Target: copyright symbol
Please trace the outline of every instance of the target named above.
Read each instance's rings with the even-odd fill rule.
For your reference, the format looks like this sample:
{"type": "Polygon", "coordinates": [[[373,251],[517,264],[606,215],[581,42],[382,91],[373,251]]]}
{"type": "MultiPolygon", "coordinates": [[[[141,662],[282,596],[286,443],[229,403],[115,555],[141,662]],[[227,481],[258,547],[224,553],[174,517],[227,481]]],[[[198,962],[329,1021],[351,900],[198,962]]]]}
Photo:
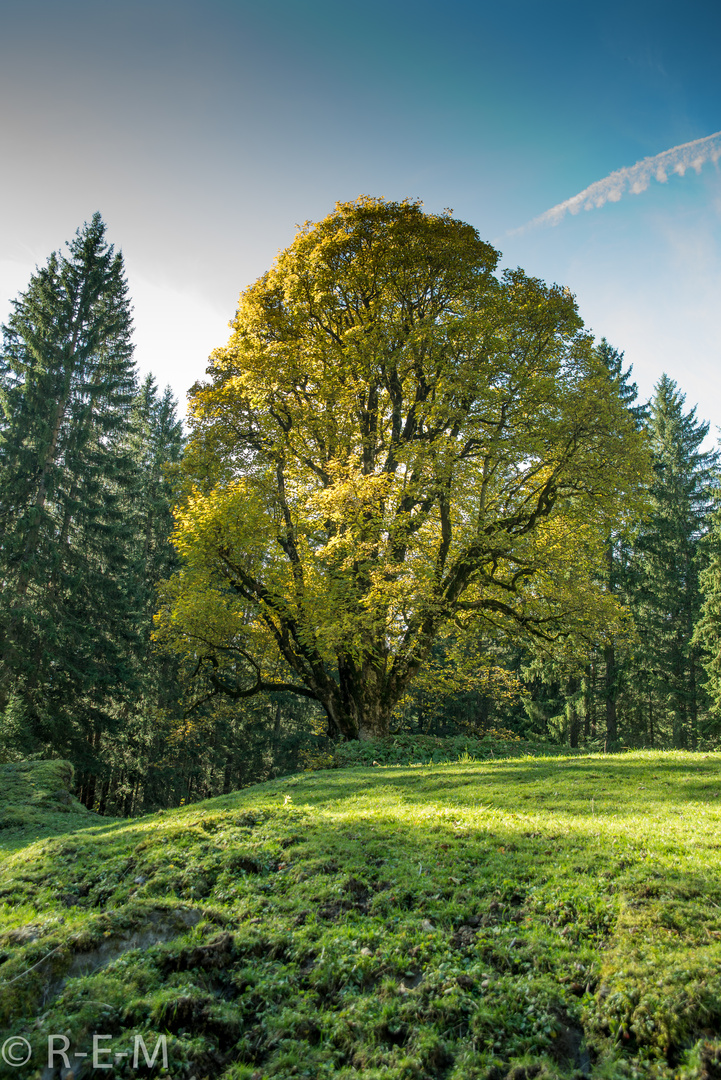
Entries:
{"type": "Polygon", "coordinates": [[[24,1037],[9,1037],[2,1045],[0,1052],[2,1058],[7,1065],[14,1067],[20,1067],[26,1064],[30,1059],[32,1052],[31,1044],[24,1037]]]}

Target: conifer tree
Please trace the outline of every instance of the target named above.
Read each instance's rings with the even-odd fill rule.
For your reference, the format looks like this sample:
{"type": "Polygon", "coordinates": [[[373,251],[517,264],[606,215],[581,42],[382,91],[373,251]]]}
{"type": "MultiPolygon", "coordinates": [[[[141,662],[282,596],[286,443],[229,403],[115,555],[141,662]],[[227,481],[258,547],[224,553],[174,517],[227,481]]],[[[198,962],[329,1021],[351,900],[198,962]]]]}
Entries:
{"type": "Polygon", "coordinates": [[[138,657],[142,667],[143,699],[159,705],[176,697],[178,692],[177,661],[168,654],[156,649],[151,640],[153,620],[158,604],[158,585],[178,569],[178,557],[170,541],[173,524],[172,510],[176,500],[176,467],[181,459],[184,442],[182,423],[177,416],[177,406],[169,387],[160,395],[152,375],[148,375],[142,383],[133,406],[131,448],[137,475],[137,489],[133,495],[133,505],[127,508],[133,523],[134,541],[133,558],[134,574],[138,590],[137,626],[140,637],[138,657]]]}
{"type": "Polygon", "coordinates": [[[159,582],[169,576],[176,567],[177,557],[169,539],[173,526],[172,507],[175,499],[174,468],[182,457],[183,441],[182,423],[177,416],[177,404],[168,386],[160,396],[152,374],[143,380],[133,404],[131,426],[131,446],[133,459],[138,472],[139,496],[135,501],[136,527],[136,559],[144,590],[145,614],[151,619],[157,605],[156,588],[159,582]]]}
{"type": "MultiPolygon", "coordinates": [[[[597,729],[592,687],[601,691],[601,706],[605,714],[605,733],[602,737],[607,750],[614,748],[619,742],[617,704],[624,681],[627,660],[614,629],[608,627],[604,638],[587,649],[581,641],[575,655],[572,649],[561,663],[532,661],[525,669],[544,685],[551,694],[560,694],[564,702],[565,725],[571,746],[578,746],[582,728],[586,738],[596,737],[597,729]],[[599,658],[602,671],[602,681],[600,687],[598,678],[599,658]]],[[[636,403],[638,399],[637,383],[631,381],[632,366],[624,367],[624,354],[603,338],[596,347],[596,354],[604,365],[616,394],[632,418],[638,431],[644,429],[649,406],[636,403]]],[[[628,529],[608,535],[606,547],[604,583],[606,591],[625,604],[628,598],[629,548],[628,529]]]]}
{"type": "Polygon", "coordinates": [[[700,450],[710,426],[696,419],[696,408],[684,412],[685,396],[665,373],[657,385],[650,406],[649,430],[652,442],[655,478],[651,490],[651,514],[636,542],[633,563],[635,577],[630,600],[641,642],[638,685],[649,695],[650,709],[657,708],[656,723],[664,721],[675,747],[696,746],[700,710],[705,704],[699,677],[700,645],[693,637],[701,608],[700,576],[702,551],[700,542],[710,527],[714,487],[718,480],[718,452],[700,450]]]}
{"type": "MultiPolygon", "coordinates": [[[[611,381],[639,430],[644,427],[648,416],[648,406],[636,404],[638,396],[637,384],[631,381],[632,365],[624,369],[624,353],[614,348],[604,337],[597,348],[599,356],[606,367],[611,381]]],[[[617,744],[619,735],[618,730],[617,703],[624,674],[613,633],[609,633],[603,643],[604,679],[604,696],[606,727],[605,745],[609,750],[617,744]]],[[[610,536],[607,549],[607,573],[606,584],[609,591],[623,600],[627,599],[629,554],[627,541],[618,536],[610,536]]]]}
{"type": "Polygon", "coordinates": [[[169,387],[160,396],[152,375],[144,379],[133,402],[128,442],[134,472],[123,492],[123,510],[128,531],[124,577],[126,603],[133,634],[130,653],[132,694],[113,696],[107,702],[117,722],[102,731],[94,761],[88,761],[78,777],[82,801],[103,811],[108,806],[128,811],[139,788],[151,799],[169,778],[158,766],[167,754],[168,721],[180,695],[177,659],[155,648],[151,641],[153,617],[157,604],[157,583],[176,569],[177,558],[169,540],[172,524],[172,506],[175,500],[174,467],[181,456],[183,444],[182,426],[176,415],[176,405],[169,387]]]}
{"type": "Polygon", "coordinates": [[[131,313],[121,254],[106,242],[103,219],[97,214],[77,232],[65,255],[54,253],[15,302],[4,331],[0,379],[2,415],[0,422],[0,574],[3,586],[0,604],[0,711],[10,699],[21,700],[39,741],[64,751],[79,740],[91,747],[108,715],[105,704],[109,691],[122,693],[128,686],[134,631],[130,620],[127,569],[129,524],[123,508],[135,473],[129,441],[130,410],[136,389],[131,340],[131,313]]]}
{"type": "Polygon", "coordinates": [[[700,575],[700,586],[702,598],[701,613],[696,625],[693,644],[701,651],[702,662],[706,675],[704,688],[710,700],[710,721],[707,726],[708,730],[718,732],[721,715],[721,513],[716,509],[713,526],[705,538],[703,549],[706,564],[700,575]]]}

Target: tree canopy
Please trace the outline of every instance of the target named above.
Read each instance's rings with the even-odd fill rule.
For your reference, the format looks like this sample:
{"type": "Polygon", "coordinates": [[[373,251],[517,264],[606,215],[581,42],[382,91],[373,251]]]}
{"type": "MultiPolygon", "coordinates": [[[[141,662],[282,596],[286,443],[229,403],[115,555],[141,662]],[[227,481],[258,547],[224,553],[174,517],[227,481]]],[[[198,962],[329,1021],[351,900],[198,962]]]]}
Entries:
{"type": "Polygon", "coordinates": [[[478,641],[478,663],[486,640],[513,632],[552,641],[602,619],[607,626],[619,613],[601,578],[606,538],[637,510],[648,469],[643,437],[582,322],[570,291],[515,270],[496,275],[499,253],[451,214],[427,215],[417,201],[396,203],[365,197],[338,206],[321,223],[307,223],[270,270],[241,296],[229,344],[212,354],[208,383],[196,385],[191,402],[191,439],[184,458],[185,489],[174,538],[184,566],[167,583],[158,634],[191,658],[207,692],[246,698],[261,691],[290,690],[321,703],[332,731],[351,738],[386,734],[394,709],[440,636],[478,641]]]}

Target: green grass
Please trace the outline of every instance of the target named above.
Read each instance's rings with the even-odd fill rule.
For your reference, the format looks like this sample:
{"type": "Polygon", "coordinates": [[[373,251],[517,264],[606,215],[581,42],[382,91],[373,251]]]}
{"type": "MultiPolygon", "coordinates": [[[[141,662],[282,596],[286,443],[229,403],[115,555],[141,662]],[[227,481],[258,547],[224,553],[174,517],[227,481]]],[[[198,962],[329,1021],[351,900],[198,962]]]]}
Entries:
{"type": "MultiPolygon", "coordinates": [[[[34,1065],[7,1075],[40,1076],[48,1033],[65,1033],[76,1050],[89,1051],[93,1033],[111,1034],[115,1049],[131,1045],[135,1033],[167,1033],[170,1075],[175,1079],[366,1078],[373,1080],[563,1077],[649,1077],[708,1080],[721,1074],[721,755],[638,752],[615,756],[538,757],[415,767],[354,768],[304,774],[148,818],[99,824],[96,816],[78,819],[75,832],[33,842],[6,856],[0,868],[0,1039],[21,1034],[34,1045],[34,1065]]],[[[134,1075],[128,1058],[115,1065],[112,1076],[134,1075]]]]}
{"type": "Polygon", "coordinates": [[[0,765],[0,854],[24,848],[32,841],[73,831],[90,823],[103,823],[103,819],[89,811],[71,794],[73,771],[69,763],[57,760],[14,763],[0,765]]]}

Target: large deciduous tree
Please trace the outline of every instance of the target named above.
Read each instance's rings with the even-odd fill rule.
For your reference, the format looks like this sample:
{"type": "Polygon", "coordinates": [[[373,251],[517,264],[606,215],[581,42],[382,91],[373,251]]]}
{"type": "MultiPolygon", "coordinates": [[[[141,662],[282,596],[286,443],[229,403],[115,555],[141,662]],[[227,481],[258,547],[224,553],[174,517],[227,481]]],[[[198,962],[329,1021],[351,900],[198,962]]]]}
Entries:
{"type": "Polygon", "coordinates": [[[209,382],[195,386],[191,409],[192,437],[184,459],[187,485],[174,539],[185,565],[167,585],[159,632],[191,657],[208,690],[243,698],[261,691],[291,690],[322,703],[332,731],[354,739],[386,734],[393,711],[439,637],[485,639],[507,632],[540,635],[549,640],[595,619],[614,620],[617,605],[599,583],[605,539],[629,509],[646,476],[643,442],[620,394],[582,325],[571,293],[514,271],[495,276],[498,254],[472,227],[449,216],[425,214],[418,202],[394,203],[363,197],[304,227],[268,273],[242,295],[229,344],[212,355],[209,382]]]}

